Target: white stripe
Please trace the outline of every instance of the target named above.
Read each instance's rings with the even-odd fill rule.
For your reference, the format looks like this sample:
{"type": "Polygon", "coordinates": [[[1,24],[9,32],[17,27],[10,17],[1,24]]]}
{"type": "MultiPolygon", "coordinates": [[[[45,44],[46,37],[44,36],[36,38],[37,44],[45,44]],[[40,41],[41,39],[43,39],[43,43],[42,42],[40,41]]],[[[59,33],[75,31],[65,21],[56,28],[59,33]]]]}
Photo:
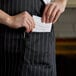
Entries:
{"type": "MultiPolygon", "coordinates": [[[[44,40],[44,33],[42,34],[43,37],[42,37],[43,39],[42,40],[43,40],[42,42],[42,46],[47,44],[44,44],[44,41],[46,41],[44,40]]],[[[44,76],[44,65],[42,65],[43,66],[43,71],[42,72],[43,72],[42,74],[42,76],[44,76]]],[[[45,53],[43,51],[45,51],[44,47],[42,47],[42,53],[45,53]]],[[[42,59],[44,61],[44,56],[42,56],[42,59]]],[[[43,55],[43,54],[42,54],[43,55]]]]}
{"type": "MultiPolygon", "coordinates": [[[[6,34],[5,33],[7,32],[4,33],[5,37],[4,44],[4,48],[6,48],[6,34]]],[[[6,69],[6,62],[5,64],[5,69],[6,69]]],[[[5,9],[5,4],[3,8],[5,9]]],[[[6,58],[7,57],[3,58],[6,59],[6,58]]],[[[4,1],[3,0],[3,2],[4,2],[4,1]]],[[[5,70],[5,71],[6,71],[6,70],[5,70]]]]}
{"type": "MultiPolygon", "coordinates": [[[[39,47],[38,51],[39,49],[38,57],[39,58],[40,51],[41,47],[40,49],[40,42],[41,44],[40,39],[40,33],[39,36],[39,47]]],[[[39,65],[39,76],[40,76],[40,71],[41,65],[39,65]]],[[[38,61],[40,60],[38,58],[38,61]]]]}
{"type": "MultiPolygon", "coordinates": [[[[48,52],[50,51],[47,49],[49,41],[48,43],[48,40],[49,34],[48,32],[46,38],[47,36],[47,40],[45,41],[47,41],[46,45],[47,43],[46,50],[48,52]]],[[[48,69],[50,68],[46,67],[48,68],[47,71],[46,75],[48,76],[48,72],[49,74],[48,69]]],[[[48,56],[47,54],[46,61],[47,63],[48,61],[48,56]]],[[[50,71],[50,70],[49,69],[49,71],[50,71]]]]}
{"type": "MultiPolygon", "coordinates": [[[[34,43],[34,49],[33,61],[34,61],[35,53],[36,49],[35,48],[36,47],[34,43]]],[[[36,41],[36,34],[34,37],[34,42],[36,41]]],[[[34,76],[36,76],[36,70],[34,72],[34,76]]],[[[33,69],[36,69],[35,65],[34,66],[35,68],[33,69]]],[[[34,64],[34,62],[32,63],[34,64]]],[[[33,34],[33,33],[32,32],[32,34],[33,34]]]]}

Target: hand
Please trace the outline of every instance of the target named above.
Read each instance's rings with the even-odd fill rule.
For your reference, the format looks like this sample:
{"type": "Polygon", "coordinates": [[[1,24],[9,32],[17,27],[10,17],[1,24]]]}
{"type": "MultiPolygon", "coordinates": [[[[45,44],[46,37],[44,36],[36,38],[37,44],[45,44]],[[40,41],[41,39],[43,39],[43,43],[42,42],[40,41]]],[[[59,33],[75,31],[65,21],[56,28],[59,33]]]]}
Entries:
{"type": "Polygon", "coordinates": [[[32,30],[35,26],[34,20],[33,19],[28,12],[24,12],[17,15],[13,16],[11,16],[11,24],[9,26],[12,28],[16,28],[25,27],[26,28],[26,32],[28,32],[32,31],[32,30]]]}
{"type": "Polygon", "coordinates": [[[44,10],[42,18],[42,22],[51,23],[49,22],[55,23],[63,12],[64,12],[65,8],[65,4],[61,2],[57,1],[56,2],[52,2],[46,5],[45,9],[44,10]]]}

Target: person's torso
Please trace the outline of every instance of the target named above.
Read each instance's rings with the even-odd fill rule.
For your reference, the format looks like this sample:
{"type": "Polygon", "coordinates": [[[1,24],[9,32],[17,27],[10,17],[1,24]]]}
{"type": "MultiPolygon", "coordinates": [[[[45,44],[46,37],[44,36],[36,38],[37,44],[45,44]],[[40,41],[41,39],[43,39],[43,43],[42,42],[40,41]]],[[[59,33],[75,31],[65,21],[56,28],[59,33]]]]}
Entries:
{"type": "MultiPolygon", "coordinates": [[[[8,14],[10,15],[16,15],[22,12],[26,11],[31,14],[30,15],[38,15],[38,16],[42,16],[42,15],[45,5],[44,3],[43,0],[0,0],[0,8],[2,10],[8,14]]],[[[22,29],[22,28],[19,28],[19,29],[12,29],[12,28],[7,27],[6,25],[0,24],[0,31],[2,33],[3,36],[5,34],[5,32],[7,33],[8,36],[8,31],[10,34],[14,34],[15,35],[15,34],[18,35],[18,33],[20,33],[20,32],[23,33],[23,31],[25,30],[25,28],[22,29]],[[17,34],[16,33],[17,33],[17,34]]]]}
{"type": "Polygon", "coordinates": [[[45,4],[44,4],[43,0],[0,0],[0,9],[1,9],[7,13],[11,15],[15,15],[22,12],[27,11],[32,15],[34,14],[39,15],[41,15],[42,12],[45,4]]]}

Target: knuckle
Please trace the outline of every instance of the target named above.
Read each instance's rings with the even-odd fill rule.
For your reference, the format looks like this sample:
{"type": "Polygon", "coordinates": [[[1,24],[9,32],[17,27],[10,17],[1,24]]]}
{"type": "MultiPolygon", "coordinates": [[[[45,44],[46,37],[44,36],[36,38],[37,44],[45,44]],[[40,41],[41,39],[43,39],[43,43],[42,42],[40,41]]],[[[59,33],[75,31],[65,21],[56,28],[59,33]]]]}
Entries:
{"type": "Polygon", "coordinates": [[[53,14],[50,16],[54,17],[55,15],[55,13],[51,13],[53,14]]]}
{"type": "Polygon", "coordinates": [[[26,14],[27,14],[27,11],[23,12],[26,14]]]}
{"type": "Polygon", "coordinates": [[[55,8],[56,10],[60,9],[60,7],[56,5],[55,8]]]}
{"type": "Polygon", "coordinates": [[[50,5],[52,3],[48,3],[47,2],[46,7],[50,5]]]}
{"type": "Polygon", "coordinates": [[[23,14],[24,17],[26,17],[28,13],[27,12],[26,10],[23,14]]]}
{"type": "Polygon", "coordinates": [[[22,15],[25,15],[25,12],[23,12],[22,15]]]}
{"type": "Polygon", "coordinates": [[[25,19],[26,15],[27,14],[23,13],[22,18],[25,19]]]}
{"type": "Polygon", "coordinates": [[[57,6],[56,5],[55,1],[54,3],[52,3],[53,6],[57,6]]]}
{"type": "Polygon", "coordinates": [[[25,19],[25,15],[23,15],[22,18],[23,22],[25,19]]]}
{"type": "Polygon", "coordinates": [[[46,13],[47,18],[49,15],[50,17],[50,13],[46,13]]]}

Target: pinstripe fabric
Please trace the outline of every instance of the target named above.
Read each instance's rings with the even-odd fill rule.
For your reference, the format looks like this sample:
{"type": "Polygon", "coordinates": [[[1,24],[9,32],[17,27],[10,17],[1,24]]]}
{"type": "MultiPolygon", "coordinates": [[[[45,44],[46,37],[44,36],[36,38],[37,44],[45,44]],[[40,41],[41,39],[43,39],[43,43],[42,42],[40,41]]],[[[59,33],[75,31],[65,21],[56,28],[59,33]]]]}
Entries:
{"type": "MultiPolygon", "coordinates": [[[[5,75],[10,76],[56,76],[56,72],[55,57],[55,40],[53,27],[52,30],[52,31],[48,33],[47,32],[45,33],[37,33],[35,32],[31,33],[27,33],[23,31],[26,29],[22,28],[16,29],[12,29],[6,26],[7,25],[0,24],[0,61],[1,61],[0,65],[0,69],[1,71],[0,76],[7,76],[5,75]]],[[[1,9],[7,13],[11,15],[15,15],[21,12],[26,11],[28,11],[32,16],[33,14],[36,15],[41,16],[44,9],[45,5],[42,0],[0,0],[0,9],[1,9]]]]}
{"type": "Polygon", "coordinates": [[[26,76],[24,75],[29,76],[56,76],[55,69],[54,55],[53,57],[54,53],[55,54],[54,44],[55,46],[53,39],[54,41],[53,37],[54,38],[53,34],[53,30],[52,29],[52,33],[30,33],[29,36],[31,37],[26,38],[26,47],[28,48],[25,48],[24,63],[23,67],[22,76],[26,76]]]}

